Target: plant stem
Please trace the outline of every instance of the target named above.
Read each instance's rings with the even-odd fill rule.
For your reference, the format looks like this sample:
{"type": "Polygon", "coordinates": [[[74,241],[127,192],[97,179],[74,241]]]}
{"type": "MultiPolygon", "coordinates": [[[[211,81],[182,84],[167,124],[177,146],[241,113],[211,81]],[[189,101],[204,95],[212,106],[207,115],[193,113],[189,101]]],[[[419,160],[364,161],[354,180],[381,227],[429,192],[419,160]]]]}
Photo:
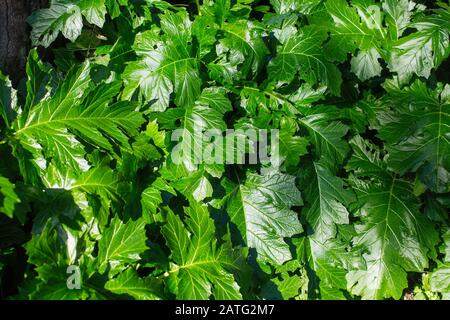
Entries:
{"type": "Polygon", "coordinates": [[[201,16],[200,7],[200,1],[199,0],[195,0],[195,2],[197,9],[198,15],[201,16]]]}

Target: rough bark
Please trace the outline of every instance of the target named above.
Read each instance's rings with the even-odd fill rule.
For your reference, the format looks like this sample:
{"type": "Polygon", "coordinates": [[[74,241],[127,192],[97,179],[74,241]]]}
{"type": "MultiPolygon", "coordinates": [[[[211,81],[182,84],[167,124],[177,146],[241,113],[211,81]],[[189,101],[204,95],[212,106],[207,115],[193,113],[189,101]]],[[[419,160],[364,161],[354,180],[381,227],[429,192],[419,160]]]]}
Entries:
{"type": "Polygon", "coordinates": [[[47,0],[0,0],[0,70],[9,75],[13,83],[17,84],[20,79],[24,77],[25,73],[25,65],[28,52],[30,47],[29,34],[30,29],[27,24],[26,19],[30,14],[34,10],[44,6],[47,0]]]}

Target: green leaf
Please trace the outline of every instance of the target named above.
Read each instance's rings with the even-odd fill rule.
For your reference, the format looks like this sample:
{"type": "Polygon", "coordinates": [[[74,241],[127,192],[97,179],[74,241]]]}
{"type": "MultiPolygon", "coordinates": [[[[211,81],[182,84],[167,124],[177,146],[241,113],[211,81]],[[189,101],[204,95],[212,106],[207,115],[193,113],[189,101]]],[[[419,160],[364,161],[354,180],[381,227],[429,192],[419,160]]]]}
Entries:
{"type": "Polygon", "coordinates": [[[382,155],[380,150],[375,146],[368,141],[359,136],[356,136],[350,140],[350,144],[352,148],[353,153],[351,158],[350,158],[346,167],[347,171],[352,171],[358,176],[366,176],[364,177],[376,176],[379,178],[385,176],[390,177],[390,173],[387,172],[387,167],[386,163],[382,159],[382,155]]]}
{"type": "Polygon", "coordinates": [[[21,202],[18,196],[14,190],[15,186],[7,178],[0,176],[0,213],[5,213],[8,217],[12,218],[14,213],[16,204],[21,202]]]}
{"type": "Polygon", "coordinates": [[[443,237],[445,245],[445,256],[444,261],[446,262],[450,262],[450,230],[446,230],[448,231],[443,235],[443,237]]]}
{"type": "Polygon", "coordinates": [[[348,52],[354,53],[357,48],[367,52],[379,47],[380,39],[384,39],[385,31],[382,27],[380,8],[376,5],[368,5],[371,1],[366,2],[362,1],[354,1],[353,6],[349,6],[346,0],[328,0],[325,5],[328,13],[332,17],[331,30],[331,40],[326,46],[328,53],[327,55],[334,60],[340,61],[344,61],[348,52]]]}
{"type": "Polygon", "coordinates": [[[344,187],[343,180],[335,176],[335,174],[324,161],[315,162],[308,168],[309,172],[305,178],[303,184],[308,186],[305,193],[305,196],[309,204],[304,211],[304,215],[309,224],[314,232],[313,237],[318,241],[323,243],[327,240],[335,238],[337,229],[336,224],[349,224],[349,213],[346,208],[354,199],[352,192],[344,187]]]}
{"type": "MultiPolygon", "coordinates": [[[[346,246],[336,239],[331,239],[324,242],[319,242],[313,237],[304,237],[293,240],[297,247],[297,253],[299,260],[308,265],[318,278],[308,286],[313,289],[308,292],[310,299],[319,293],[321,299],[332,300],[340,300],[345,299],[344,293],[347,287],[346,275],[349,268],[356,266],[362,266],[357,256],[348,252],[346,246]]],[[[310,281],[315,279],[310,276],[310,281]]]]}
{"type": "Polygon", "coordinates": [[[174,14],[166,14],[161,17],[161,27],[164,34],[160,40],[156,31],[147,31],[137,35],[133,46],[140,59],[129,64],[126,68],[122,76],[125,82],[125,87],[122,99],[130,99],[138,88],[145,101],[153,103],[151,107],[151,111],[164,111],[169,107],[170,93],[175,92],[175,104],[180,107],[190,107],[199,96],[201,83],[199,76],[197,59],[192,53],[191,45],[186,44],[191,40],[191,23],[185,11],[174,14]],[[184,25],[184,31],[178,31],[178,25],[184,25]]]}
{"type": "Polygon", "coordinates": [[[57,229],[51,226],[48,222],[40,234],[35,234],[30,241],[26,243],[25,247],[28,257],[28,262],[35,265],[40,279],[47,281],[65,272],[67,267],[69,264],[67,246],[59,236],[57,229]]]}
{"type": "Polygon", "coordinates": [[[241,106],[249,113],[253,116],[256,114],[262,114],[261,109],[264,108],[263,110],[267,112],[270,110],[279,110],[280,108],[289,114],[295,114],[299,112],[294,108],[294,103],[289,99],[292,97],[285,96],[275,91],[269,87],[264,89],[257,88],[248,86],[244,86],[240,93],[241,97],[241,106]]]}
{"type": "Polygon", "coordinates": [[[124,1],[118,0],[105,0],[105,5],[109,14],[113,19],[118,17],[119,16],[121,12],[120,9],[120,4],[124,1]]]}
{"type": "Polygon", "coordinates": [[[106,6],[105,4],[105,0],[80,0],[78,5],[81,11],[81,12],[88,22],[102,28],[105,21],[105,16],[107,12],[106,6]]]}
{"type": "Polygon", "coordinates": [[[24,110],[25,115],[36,105],[44,98],[48,91],[47,85],[49,84],[50,80],[50,76],[51,68],[40,60],[38,55],[37,50],[33,49],[29,54],[26,68],[28,78],[27,83],[27,95],[24,110]]]}
{"type": "Polygon", "coordinates": [[[99,247],[97,261],[98,268],[100,273],[104,273],[109,268],[113,271],[119,270],[124,268],[124,264],[134,262],[140,259],[139,254],[141,254],[147,249],[145,229],[145,222],[141,219],[124,223],[116,216],[112,219],[109,227],[105,229],[98,244],[99,247]]]}
{"type": "Polygon", "coordinates": [[[28,256],[28,262],[35,265],[35,269],[38,274],[38,278],[28,278],[25,283],[23,290],[29,299],[50,300],[73,300],[82,299],[87,297],[87,291],[84,287],[83,277],[83,273],[78,271],[80,284],[80,288],[68,288],[69,278],[73,273],[68,272],[68,266],[71,265],[79,268],[69,256],[74,244],[68,239],[64,237],[69,235],[58,226],[55,227],[51,226],[51,222],[47,222],[44,228],[40,234],[35,234],[30,241],[25,244],[25,248],[28,256]]]}
{"type": "Polygon", "coordinates": [[[341,163],[347,155],[349,148],[345,140],[341,139],[347,134],[348,127],[339,121],[335,121],[331,112],[327,112],[324,110],[326,112],[312,114],[300,120],[301,124],[307,129],[310,134],[312,143],[315,147],[315,153],[318,158],[323,157],[334,162],[341,163]]]}
{"type": "Polygon", "coordinates": [[[279,145],[281,157],[285,158],[285,165],[288,167],[293,167],[298,165],[301,156],[308,153],[307,148],[309,141],[304,137],[299,136],[295,134],[296,129],[290,123],[281,128],[279,135],[279,139],[280,145],[279,145]]]}
{"type": "Polygon", "coordinates": [[[220,246],[215,236],[215,229],[213,221],[209,216],[208,210],[203,206],[193,201],[190,207],[185,209],[187,216],[184,223],[178,216],[169,211],[166,225],[162,228],[162,232],[171,251],[171,258],[173,262],[169,271],[168,281],[175,284],[171,291],[176,294],[177,299],[208,299],[212,294],[216,300],[242,299],[240,288],[235,279],[234,273],[246,272],[242,267],[242,259],[245,259],[245,252],[241,249],[231,247],[231,243],[227,241],[220,246]]]}
{"type": "Polygon", "coordinates": [[[76,300],[85,299],[88,297],[88,293],[84,290],[73,289],[75,290],[68,289],[64,278],[52,280],[48,282],[41,282],[34,284],[35,288],[33,292],[29,293],[29,299],[36,300],[76,300]]]}
{"type": "Polygon", "coordinates": [[[57,37],[60,32],[68,39],[73,42],[80,36],[83,25],[81,12],[79,7],[71,1],[65,0],[53,0],[49,9],[36,10],[28,19],[28,21],[32,27],[31,38],[33,45],[40,45],[47,47],[58,38],[57,37]]]}
{"type": "Polygon", "coordinates": [[[213,188],[211,184],[205,175],[205,173],[202,169],[197,171],[189,176],[177,181],[173,183],[174,188],[178,190],[188,198],[193,198],[194,200],[199,202],[202,201],[206,198],[211,197],[213,192],[213,188]]]}
{"type": "MultiPolygon", "coordinates": [[[[102,227],[106,225],[108,220],[109,210],[119,204],[121,199],[125,197],[126,184],[119,176],[104,163],[103,163],[85,172],[76,178],[64,177],[64,180],[58,183],[56,179],[44,181],[49,187],[70,190],[79,208],[89,210],[89,207],[86,208],[86,203],[91,206],[94,215],[100,226],[102,227]],[[100,207],[95,206],[98,201],[101,203],[100,207]]],[[[62,177],[57,175],[58,179],[62,177]]]]}
{"type": "Polygon", "coordinates": [[[434,192],[446,192],[450,190],[449,180],[450,174],[450,162],[447,156],[450,151],[450,142],[449,138],[450,132],[450,101],[448,97],[449,86],[439,86],[437,90],[431,91],[421,82],[416,81],[411,87],[402,90],[391,88],[385,102],[387,107],[392,103],[396,104],[396,109],[385,113],[379,113],[379,119],[381,123],[380,137],[387,142],[386,146],[389,156],[387,160],[389,167],[402,175],[408,172],[418,172],[422,180],[428,188],[434,192]]]}
{"type": "Polygon", "coordinates": [[[398,40],[394,45],[389,62],[389,66],[390,70],[397,73],[400,84],[407,84],[414,74],[427,78],[429,77],[433,68],[437,69],[444,60],[449,56],[450,52],[449,39],[450,25],[449,21],[450,15],[449,11],[442,10],[438,10],[435,15],[423,17],[409,27],[417,28],[417,32],[411,34],[398,40]]]}
{"type": "Polygon", "coordinates": [[[141,202],[143,209],[143,214],[144,218],[155,215],[159,206],[163,201],[161,196],[161,192],[164,191],[170,193],[174,195],[177,193],[173,188],[168,182],[161,178],[157,178],[153,183],[142,192],[141,198],[141,202]]]}
{"type": "Polygon", "coordinates": [[[352,72],[356,74],[361,81],[367,80],[376,76],[380,76],[381,74],[382,68],[378,60],[382,57],[379,54],[376,49],[372,48],[367,51],[360,51],[351,61],[351,68],[352,72]]]}
{"type": "Polygon", "coordinates": [[[12,86],[11,82],[8,77],[4,76],[0,70],[0,114],[4,122],[8,127],[14,119],[18,110],[17,92],[12,86]]]}
{"type": "Polygon", "coordinates": [[[158,72],[162,62],[161,53],[155,51],[152,55],[145,59],[130,63],[124,71],[123,76],[125,83],[125,89],[123,93],[123,99],[130,99],[136,89],[140,88],[140,92],[147,101],[156,101],[152,104],[151,111],[163,111],[168,108],[170,95],[173,91],[173,86],[170,80],[164,75],[158,72]]]}
{"type": "Polygon", "coordinates": [[[81,141],[86,142],[95,147],[113,151],[110,139],[129,149],[128,137],[137,134],[137,129],[143,121],[141,115],[133,110],[133,106],[127,103],[117,103],[109,105],[110,101],[117,93],[122,83],[100,84],[95,90],[88,94],[91,83],[89,76],[90,66],[86,63],[81,68],[75,69],[70,72],[66,81],[62,82],[51,98],[43,100],[31,110],[28,116],[20,117],[16,123],[17,127],[16,134],[23,146],[35,155],[35,160],[40,168],[46,168],[44,159],[52,158],[55,163],[61,168],[68,167],[73,170],[87,171],[88,165],[84,157],[84,147],[81,141]],[[43,150],[43,154],[39,154],[39,149],[43,150]]]}
{"type": "Polygon", "coordinates": [[[261,26],[251,21],[241,20],[231,23],[226,23],[219,29],[224,35],[224,36],[216,47],[216,51],[217,55],[225,55],[231,66],[236,66],[244,78],[250,75],[255,76],[263,68],[265,56],[269,53],[263,41],[261,26]]]}
{"type": "Polygon", "coordinates": [[[290,27],[283,36],[282,39],[279,35],[278,39],[281,43],[276,56],[269,64],[268,69],[270,77],[277,80],[290,81],[293,79],[296,72],[300,72],[300,78],[306,81],[311,85],[322,84],[328,86],[331,92],[336,95],[340,96],[340,88],[342,80],[340,72],[336,66],[325,59],[321,45],[327,38],[326,30],[315,25],[309,25],[301,28],[297,31],[294,27],[290,27]]]}
{"type": "Polygon", "coordinates": [[[129,268],[121,273],[115,278],[110,280],[105,284],[105,289],[106,289],[116,294],[123,294],[128,295],[138,300],[159,300],[162,296],[162,292],[161,283],[156,279],[150,276],[145,278],[140,278],[134,270],[129,268]]]}
{"type": "Polygon", "coordinates": [[[197,16],[193,23],[192,28],[192,32],[193,36],[197,39],[199,46],[198,50],[198,54],[199,58],[203,58],[213,50],[213,46],[216,41],[216,36],[217,30],[214,26],[214,20],[212,17],[204,16],[197,16]]]}
{"type": "Polygon", "coordinates": [[[396,40],[402,36],[405,30],[409,26],[412,17],[413,17],[419,6],[412,1],[408,0],[384,0],[382,4],[383,9],[386,15],[385,21],[387,25],[392,39],[396,40]]]}
{"type": "Polygon", "coordinates": [[[200,163],[214,163],[213,159],[209,156],[205,150],[207,145],[214,145],[214,142],[204,141],[204,132],[209,129],[222,132],[227,129],[223,117],[223,113],[230,110],[230,105],[225,97],[223,92],[218,91],[214,93],[210,90],[205,89],[202,93],[197,101],[192,106],[183,108],[173,108],[156,115],[162,129],[176,130],[172,135],[172,139],[178,143],[173,147],[171,156],[176,166],[175,171],[171,171],[172,180],[187,175],[187,173],[196,171],[200,163]],[[180,125],[176,124],[180,121],[180,125]]]}
{"type": "Polygon", "coordinates": [[[375,152],[371,150],[364,149],[357,152],[366,154],[365,161],[359,155],[357,160],[360,166],[365,169],[354,172],[358,177],[350,180],[352,186],[357,193],[359,213],[362,223],[356,226],[357,235],[353,240],[354,246],[364,251],[363,257],[366,263],[366,269],[352,270],[347,274],[348,288],[353,294],[360,295],[364,299],[400,298],[404,289],[407,285],[407,271],[421,272],[428,267],[427,252],[433,248],[437,239],[437,235],[431,224],[419,210],[419,205],[412,192],[412,185],[408,181],[402,180],[388,174],[382,175],[372,181],[369,169],[380,164],[380,158],[373,161],[375,152]]]}
{"type": "Polygon", "coordinates": [[[319,5],[319,1],[313,0],[270,0],[272,5],[277,14],[284,14],[289,13],[293,11],[297,11],[305,14],[309,14],[315,8],[319,5]]]}
{"type": "Polygon", "coordinates": [[[277,265],[287,261],[292,258],[289,248],[283,238],[291,237],[296,234],[302,232],[302,227],[298,219],[296,212],[290,210],[290,206],[298,206],[303,204],[300,193],[295,185],[294,177],[287,175],[275,173],[264,176],[253,174],[248,176],[245,184],[229,184],[227,192],[227,211],[232,223],[236,226],[248,247],[255,248],[258,255],[258,259],[265,260],[277,265]]]}
{"type": "Polygon", "coordinates": [[[446,263],[441,265],[431,273],[430,280],[431,289],[436,292],[440,292],[445,295],[446,293],[447,297],[450,292],[450,264],[446,263]]]}
{"type": "MultiPolygon", "coordinates": [[[[298,297],[301,290],[303,291],[308,284],[308,281],[305,276],[303,270],[301,270],[302,274],[300,275],[295,274],[291,275],[287,272],[282,272],[280,276],[272,279],[263,286],[261,290],[261,295],[264,299],[269,300],[286,300],[298,297]]],[[[295,272],[297,268],[291,271],[295,272]]],[[[294,260],[291,261],[298,263],[298,262],[294,260]]]]}

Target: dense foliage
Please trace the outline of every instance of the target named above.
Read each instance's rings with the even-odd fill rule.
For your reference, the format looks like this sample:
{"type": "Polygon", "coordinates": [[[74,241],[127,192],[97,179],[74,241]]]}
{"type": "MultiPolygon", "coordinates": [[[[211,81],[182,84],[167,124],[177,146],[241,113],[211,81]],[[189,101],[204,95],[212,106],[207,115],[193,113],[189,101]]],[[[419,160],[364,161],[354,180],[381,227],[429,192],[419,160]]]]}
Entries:
{"type": "Polygon", "coordinates": [[[269,1],[245,0],[165,1],[151,0],[51,0],[48,8],[35,11],[29,19],[33,48],[29,54],[26,79],[14,88],[6,75],[0,75],[0,298],[30,299],[304,299],[450,299],[450,116],[449,55],[450,7],[445,2],[400,0],[273,0],[269,1]],[[271,163],[246,164],[198,162],[186,153],[181,163],[172,162],[171,130],[182,128],[187,136],[196,136],[194,129],[279,129],[281,167],[273,168],[271,163]],[[67,285],[72,265],[81,283],[78,290],[67,285]]]}

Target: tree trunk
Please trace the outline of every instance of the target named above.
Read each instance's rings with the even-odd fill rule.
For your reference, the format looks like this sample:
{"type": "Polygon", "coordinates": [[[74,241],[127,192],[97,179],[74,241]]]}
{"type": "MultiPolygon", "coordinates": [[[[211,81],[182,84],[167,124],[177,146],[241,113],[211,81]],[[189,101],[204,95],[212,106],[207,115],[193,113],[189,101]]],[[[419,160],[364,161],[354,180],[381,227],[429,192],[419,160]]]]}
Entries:
{"type": "Polygon", "coordinates": [[[44,6],[47,0],[0,0],[0,70],[4,73],[8,74],[15,85],[25,76],[25,67],[27,55],[30,48],[29,34],[30,28],[25,19],[30,15],[32,11],[44,6]]]}

